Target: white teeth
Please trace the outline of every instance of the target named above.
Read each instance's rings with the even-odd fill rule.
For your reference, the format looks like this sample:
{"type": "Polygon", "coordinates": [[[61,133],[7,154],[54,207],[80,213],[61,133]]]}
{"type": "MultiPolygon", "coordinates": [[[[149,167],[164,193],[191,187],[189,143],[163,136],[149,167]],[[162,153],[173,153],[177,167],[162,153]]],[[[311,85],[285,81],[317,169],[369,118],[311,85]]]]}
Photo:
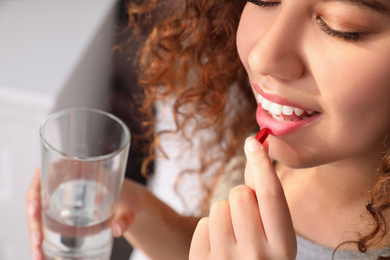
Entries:
{"type": "Polygon", "coordinates": [[[263,99],[262,103],[262,107],[263,109],[268,111],[270,108],[272,103],[266,99],[263,99]]]}
{"type": "MultiPolygon", "coordinates": [[[[282,121],[286,120],[282,117],[279,117],[281,114],[289,116],[293,114],[294,113],[298,116],[302,116],[305,112],[309,115],[313,114],[315,112],[311,110],[304,111],[306,110],[304,110],[299,108],[295,108],[290,106],[282,105],[275,103],[272,102],[266,99],[259,94],[257,96],[257,100],[259,104],[261,104],[262,108],[265,110],[269,111],[269,112],[274,119],[278,121],[282,121]]],[[[307,117],[306,117],[302,119],[307,119],[307,117]]],[[[298,120],[300,119],[296,119],[294,120],[298,120]]]]}
{"type": "Polygon", "coordinates": [[[288,115],[292,115],[294,111],[294,108],[289,106],[283,106],[282,112],[284,113],[282,114],[288,115]]]}
{"type": "Polygon", "coordinates": [[[264,98],[259,94],[257,96],[257,101],[258,103],[262,103],[262,102],[264,98]]]}
{"type": "Polygon", "coordinates": [[[297,108],[295,108],[294,111],[297,116],[298,116],[302,115],[305,111],[301,109],[297,108]]]}
{"type": "Polygon", "coordinates": [[[272,102],[269,110],[269,112],[273,113],[271,114],[280,115],[282,112],[282,108],[283,106],[279,104],[273,103],[272,102]]]}
{"type": "Polygon", "coordinates": [[[274,114],[271,115],[274,120],[282,122],[280,121],[287,121],[285,119],[276,115],[272,115],[274,114]]]}

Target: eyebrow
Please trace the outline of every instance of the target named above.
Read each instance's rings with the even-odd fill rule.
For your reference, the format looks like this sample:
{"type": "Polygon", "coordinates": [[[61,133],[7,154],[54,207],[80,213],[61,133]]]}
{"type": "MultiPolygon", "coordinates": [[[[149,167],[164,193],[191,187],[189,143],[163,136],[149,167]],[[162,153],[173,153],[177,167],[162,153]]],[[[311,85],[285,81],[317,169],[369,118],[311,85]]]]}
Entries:
{"type": "Polygon", "coordinates": [[[333,1],[348,2],[352,4],[368,8],[375,11],[383,13],[383,12],[387,12],[388,10],[385,5],[377,0],[325,0],[328,1],[333,1]]]}

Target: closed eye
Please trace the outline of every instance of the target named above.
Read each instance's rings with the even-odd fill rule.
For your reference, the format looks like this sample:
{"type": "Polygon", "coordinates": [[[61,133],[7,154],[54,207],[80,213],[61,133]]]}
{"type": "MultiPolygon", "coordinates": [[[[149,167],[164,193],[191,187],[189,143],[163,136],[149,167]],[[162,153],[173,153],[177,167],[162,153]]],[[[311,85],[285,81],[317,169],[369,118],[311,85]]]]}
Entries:
{"type": "Polygon", "coordinates": [[[255,5],[262,7],[274,7],[280,4],[280,2],[271,2],[267,1],[253,0],[249,0],[247,1],[255,5]]]}
{"type": "Polygon", "coordinates": [[[335,30],[328,26],[327,24],[321,17],[317,17],[316,20],[319,25],[321,30],[329,35],[340,38],[345,40],[358,41],[362,35],[362,33],[360,32],[346,32],[335,30]]]}

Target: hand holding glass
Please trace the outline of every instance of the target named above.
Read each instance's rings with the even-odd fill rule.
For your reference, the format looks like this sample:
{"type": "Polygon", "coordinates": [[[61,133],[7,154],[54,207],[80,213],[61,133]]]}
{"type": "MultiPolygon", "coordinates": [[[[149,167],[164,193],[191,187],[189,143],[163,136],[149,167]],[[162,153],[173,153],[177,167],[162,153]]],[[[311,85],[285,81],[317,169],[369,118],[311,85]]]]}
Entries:
{"type": "Polygon", "coordinates": [[[109,260],[112,246],[112,235],[109,227],[115,212],[123,180],[130,143],[130,133],[125,124],[113,115],[99,110],[84,108],[75,108],[58,112],[48,117],[41,127],[40,131],[42,146],[42,217],[44,233],[43,251],[46,259],[109,260]]]}

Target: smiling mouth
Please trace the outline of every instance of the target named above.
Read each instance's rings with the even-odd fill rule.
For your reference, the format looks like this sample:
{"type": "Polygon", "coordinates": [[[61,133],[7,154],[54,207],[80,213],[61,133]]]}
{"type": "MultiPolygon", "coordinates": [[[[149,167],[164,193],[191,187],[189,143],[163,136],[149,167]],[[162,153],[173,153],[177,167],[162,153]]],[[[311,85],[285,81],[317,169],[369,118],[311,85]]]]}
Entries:
{"type": "Polygon", "coordinates": [[[319,112],[314,111],[310,110],[306,110],[290,106],[277,104],[268,100],[259,94],[257,94],[257,102],[262,105],[261,106],[264,110],[268,111],[268,112],[273,119],[277,121],[298,121],[305,120],[317,114],[319,114],[319,112]]]}

